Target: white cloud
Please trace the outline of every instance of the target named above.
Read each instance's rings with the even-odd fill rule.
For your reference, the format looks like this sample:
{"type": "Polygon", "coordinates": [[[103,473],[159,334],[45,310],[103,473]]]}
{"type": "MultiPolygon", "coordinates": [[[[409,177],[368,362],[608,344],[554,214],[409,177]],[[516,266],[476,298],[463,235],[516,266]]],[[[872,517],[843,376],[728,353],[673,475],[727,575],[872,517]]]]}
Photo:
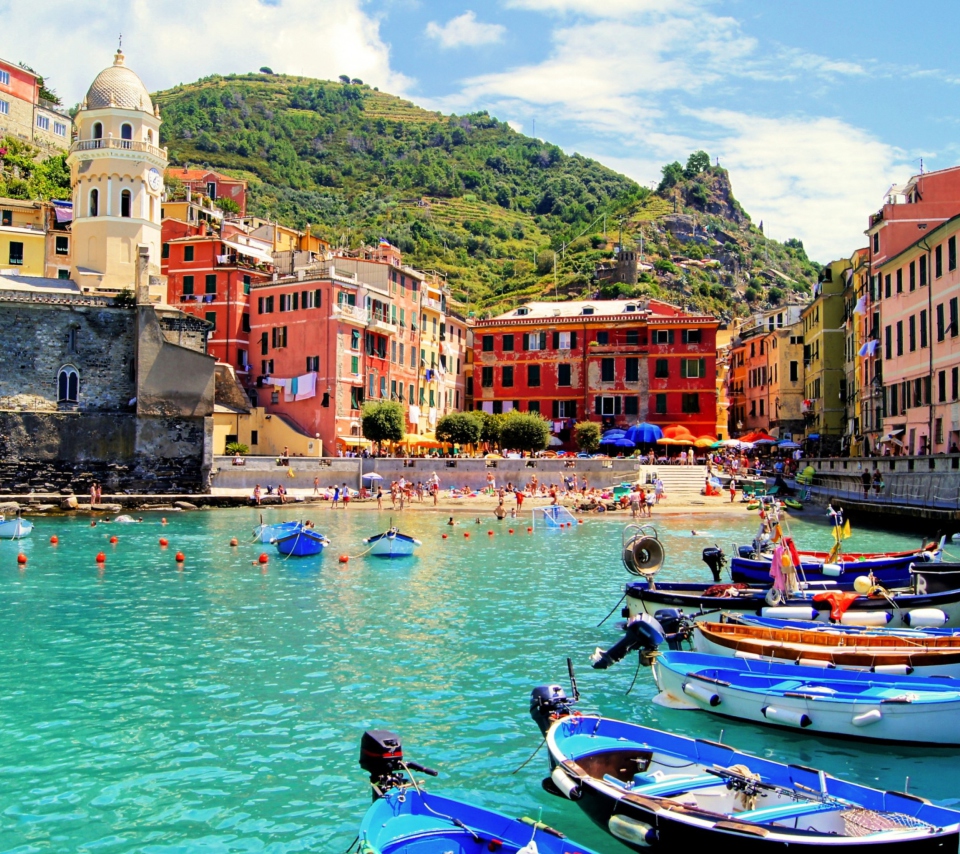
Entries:
{"type": "Polygon", "coordinates": [[[362,11],[363,0],[231,0],[230,5],[214,2],[191,5],[186,15],[184,4],[170,0],[49,0],[43,3],[27,3],[20,0],[0,0],[0,17],[7,46],[3,50],[5,59],[26,62],[48,78],[67,105],[79,101],[98,72],[111,63],[119,32],[123,31],[123,46],[128,65],[140,75],[148,89],[154,91],[211,74],[255,71],[265,65],[277,72],[329,79],[345,73],[392,92],[404,93],[412,81],[391,69],[388,46],[381,40],[378,21],[362,11]]]}
{"type": "Polygon", "coordinates": [[[443,48],[452,48],[464,46],[476,46],[493,43],[500,41],[507,29],[502,25],[483,23],[478,21],[474,12],[469,10],[450,20],[445,24],[441,25],[434,21],[429,22],[425,31],[428,36],[438,41],[443,48]]]}
{"type": "MultiPolygon", "coordinates": [[[[624,16],[648,13],[666,13],[666,5],[663,0],[606,0],[602,3],[597,0],[507,0],[506,7],[561,14],[579,14],[594,18],[620,18],[624,16]]],[[[702,0],[670,0],[668,13],[673,14],[702,5],[702,0]]]]}

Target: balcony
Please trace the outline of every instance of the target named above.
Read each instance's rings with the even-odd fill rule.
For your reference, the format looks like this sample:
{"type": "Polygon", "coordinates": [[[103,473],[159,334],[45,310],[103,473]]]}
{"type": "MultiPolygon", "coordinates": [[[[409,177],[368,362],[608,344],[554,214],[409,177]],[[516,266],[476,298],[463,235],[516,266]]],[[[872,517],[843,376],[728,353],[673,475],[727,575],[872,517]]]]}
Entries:
{"type": "Polygon", "coordinates": [[[441,302],[436,299],[428,297],[423,297],[420,304],[424,307],[433,309],[439,312],[443,311],[441,302]]]}
{"type": "Polygon", "coordinates": [[[77,140],[70,146],[70,153],[104,149],[123,150],[144,153],[167,160],[167,149],[158,147],[141,141],[110,138],[77,140]]]}
{"type": "Polygon", "coordinates": [[[338,320],[356,325],[360,327],[366,327],[368,321],[367,312],[364,308],[346,303],[341,303],[333,306],[333,317],[338,320]]]}
{"type": "Polygon", "coordinates": [[[381,315],[377,313],[369,314],[367,326],[371,331],[375,331],[385,335],[395,335],[398,330],[397,326],[390,322],[388,315],[381,315]]]}

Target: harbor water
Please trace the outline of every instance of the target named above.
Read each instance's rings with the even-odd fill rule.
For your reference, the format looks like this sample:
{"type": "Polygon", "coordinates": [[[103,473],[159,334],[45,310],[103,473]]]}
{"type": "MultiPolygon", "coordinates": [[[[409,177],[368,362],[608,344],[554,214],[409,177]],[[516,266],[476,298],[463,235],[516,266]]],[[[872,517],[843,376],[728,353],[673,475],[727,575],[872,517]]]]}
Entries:
{"type": "MultiPolygon", "coordinates": [[[[428,787],[515,815],[533,815],[602,852],[627,850],[586,820],[577,807],[541,790],[548,763],[543,749],[517,773],[542,740],[527,711],[530,688],[547,681],[567,685],[566,658],[574,660],[584,709],[726,743],[775,759],[811,766],[882,788],[903,789],[909,776],[909,792],[950,804],[958,794],[955,751],[832,741],[653,706],[655,689],[648,669],[636,673],[636,655],[609,671],[591,671],[588,656],[619,639],[617,602],[628,577],[619,560],[622,518],[591,518],[569,529],[526,531],[531,519],[465,519],[452,528],[441,513],[392,514],[423,546],[415,557],[391,561],[358,557],[341,564],[338,555],[360,555],[363,538],[386,528],[391,514],[309,508],[264,511],[265,522],[305,513],[333,543],[320,557],[282,560],[271,546],[250,543],[259,514],[246,510],[170,514],[167,526],[150,513],[141,524],[90,524],[88,520],[39,519],[29,540],[0,543],[0,853],[139,852],[154,854],[315,851],[345,853],[371,796],[358,762],[360,735],[370,727],[398,731],[407,757],[442,771],[428,787]]],[[[710,580],[699,553],[705,546],[751,540],[757,517],[744,511],[742,516],[654,518],[667,550],[663,580],[710,580]]],[[[914,547],[920,538],[855,530],[849,550],[890,550],[914,547]]],[[[790,523],[803,548],[830,548],[830,531],[820,517],[790,523]]]]}

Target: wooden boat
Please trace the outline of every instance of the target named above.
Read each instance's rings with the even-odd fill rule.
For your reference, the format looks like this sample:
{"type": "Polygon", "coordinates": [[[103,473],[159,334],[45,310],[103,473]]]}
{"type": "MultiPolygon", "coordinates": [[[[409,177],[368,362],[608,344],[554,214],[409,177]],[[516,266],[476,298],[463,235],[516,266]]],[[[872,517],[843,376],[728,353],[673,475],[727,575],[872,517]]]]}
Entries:
{"type": "Polygon", "coordinates": [[[361,744],[361,766],[369,771],[375,799],[362,819],[359,831],[359,854],[485,854],[490,851],[505,854],[596,854],[591,850],[568,839],[561,833],[537,820],[526,818],[513,819],[494,811],[451,798],[434,795],[403,775],[404,769],[421,771],[434,776],[436,772],[412,762],[404,762],[399,737],[387,731],[372,731],[364,734],[361,744]]]}
{"type": "Polygon", "coordinates": [[[272,541],[281,554],[289,556],[311,556],[320,554],[325,546],[329,544],[329,540],[323,535],[311,527],[298,523],[297,527],[284,533],[272,541]]]}
{"type": "Polygon", "coordinates": [[[772,605],[768,601],[769,589],[728,584],[680,583],[650,583],[645,580],[626,584],[624,616],[629,617],[641,613],[655,614],[658,609],[673,607],[682,609],[687,616],[699,620],[704,618],[704,612],[726,611],[751,615],[796,620],[834,621],[846,625],[863,625],[901,627],[915,625],[960,627],[960,590],[922,595],[900,590],[877,596],[863,595],[821,587],[811,587],[772,605]]]}
{"type": "Polygon", "coordinates": [[[264,524],[261,518],[261,523],[254,530],[254,542],[258,542],[266,544],[272,543],[276,539],[296,529],[300,523],[296,521],[291,521],[269,524],[264,524]]]}
{"type": "Polygon", "coordinates": [[[391,527],[386,532],[367,538],[363,541],[369,548],[367,552],[370,556],[391,558],[411,556],[417,548],[423,544],[420,540],[401,533],[397,527],[391,527]]]}
{"type": "Polygon", "coordinates": [[[918,592],[925,593],[939,593],[960,587],[960,563],[941,561],[934,565],[929,565],[922,563],[915,563],[910,566],[909,571],[912,581],[918,592]]]}
{"type": "Polygon", "coordinates": [[[746,625],[733,622],[703,622],[695,624],[692,641],[695,651],[715,656],[788,662],[809,667],[832,667],[889,674],[960,677],[960,636],[912,637],[886,633],[852,635],[835,631],[813,631],[790,627],[776,628],[746,625]]]}
{"type": "Polygon", "coordinates": [[[569,705],[558,686],[545,686],[535,689],[530,712],[544,731],[553,773],[543,784],[573,800],[594,822],[633,850],[737,852],[741,854],[778,851],[807,854],[830,852],[956,851],[960,837],[960,811],[934,805],[916,796],[880,790],[841,780],[815,769],[756,757],[719,743],[671,734],[647,727],[596,716],[569,715],[569,705]]]}
{"type": "Polygon", "coordinates": [[[23,538],[29,535],[32,531],[34,526],[32,522],[21,517],[19,513],[13,518],[8,520],[0,514],[0,539],[9,539],[13,540],[23,538]]]}
{"type": "Polygon", "coordinates": [[[700,709],[733,718],[822,734],[849,738],[929,744],[939,746],[960,745],[960,730],[955,726],[960,707],[960,686],[946,680],[831,669],[705,655],[700,653],[667,651],[657,657],[652,667],[660,693],[653,702],[672,708],[700,709]]]}
{"type": "Polygon", "coordinates": [[[789,620],[751,615],[742,613],[724,612],[721,616],[721,621],[748,625],[779,629],[791,628],[822,633],[840,633],[847,636],[878,635],[889,637],[894,636],[908,639],[913,638],[938,637],[960,637],[960,629],[950,628],[922,627],[922,628],[857,626],[801,620],[789,620]]]}

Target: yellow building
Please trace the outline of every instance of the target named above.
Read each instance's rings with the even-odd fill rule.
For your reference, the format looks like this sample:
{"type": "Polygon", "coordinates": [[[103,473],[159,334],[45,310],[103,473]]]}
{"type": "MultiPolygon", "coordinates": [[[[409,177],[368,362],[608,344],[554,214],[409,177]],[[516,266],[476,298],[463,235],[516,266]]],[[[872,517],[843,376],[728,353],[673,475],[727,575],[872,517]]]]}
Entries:
{"type": "Polygon", "coordinates": [[[443,284],[435,279],[431,281],[424,280],[421,284],[420,295],[420,363],[419,374],[420,432],[431,432],[435,429],[438,418],[444,414],[444,391],[448,373],[445,368],[441,370],[441,333],[445,328],[446,296],[443,284]]]}
{"type": "Polygon", "coordinates": [[[46,236],[46,212],[44,203],[12,199],[0,198],[0,269],[17,275],[36,276],[45,276],[46,236]]]}
{"type": "Polygon", "coordinates": [[[132,282],[147,286],[142,276],[159,276],[161,255],[161,196],[167,159],[166,149],[159,147],[160,116],[140,78],[124,64],[123,54],[118,50],[113,65],[100,73],[91,85],[76,116],[77,136],[67,157],[73,189],[73,263],[70,276],[86,290],[118,291],[130,288],[132,282]]]}
{"type": "Polygon", "coordinates": [[[717,377],[716,381],[717,397],[717,412],[716,437],[721,440],[729,438],[729,411],[731,405],[727,381],[730,368],[730,347],[732,339],[732,332],[729,328],[719,327],[716,334],[717,364],[717,377]]]}

